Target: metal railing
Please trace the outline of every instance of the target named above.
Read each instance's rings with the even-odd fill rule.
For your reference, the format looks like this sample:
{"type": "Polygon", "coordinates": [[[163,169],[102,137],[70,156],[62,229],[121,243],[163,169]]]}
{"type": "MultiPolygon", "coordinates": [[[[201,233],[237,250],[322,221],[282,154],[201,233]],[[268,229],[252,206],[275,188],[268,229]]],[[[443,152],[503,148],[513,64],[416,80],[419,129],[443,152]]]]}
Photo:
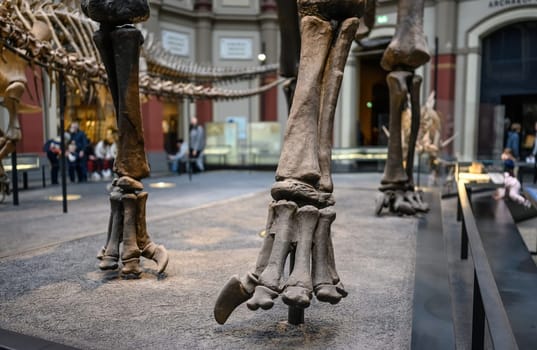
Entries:
{"type": "Polygon", "coordinates": [[[457,181],[460,216],[462,220],[461,239],[461,259],[467,259],[469,248],[472,256],[474,271],[473,304],[472,329],[472,349],[484,349],[485,343],[485,320],[486,320],[493,348],[504,350],[518,348],[511,326],[483,246],[473,212],[467,188],[464,182],[457,181]]]}

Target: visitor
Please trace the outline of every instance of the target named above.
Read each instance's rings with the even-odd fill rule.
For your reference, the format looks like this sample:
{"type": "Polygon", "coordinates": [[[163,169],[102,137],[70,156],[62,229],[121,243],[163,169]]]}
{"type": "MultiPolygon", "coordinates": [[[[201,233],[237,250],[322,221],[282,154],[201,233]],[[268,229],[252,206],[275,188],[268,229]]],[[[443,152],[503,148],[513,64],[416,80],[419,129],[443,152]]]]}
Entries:
{"type": "Polygon", "coordinates": [[[110,180],[112,177],[112,171],[115,158],[117,154],[117,149],[114,134],[110,133],[106,138],[98,142],[95,148],[95,153],[97,164],[97,172],[100,177],[105,180],[110,180]]]}
{"type": "Polygon", "coordinates": [[[61,151],[61,142],[60,137],[55,137],[46,141],[43,147],[43,150],[46,154],[50,167],[50,174],[51,184],[54,185],[59,184],[58,180],[58,176],[60,167],[61,151]]]}
{"type": "Polygon", "coordinates": [[[69,128],[70,138],[71,142],[75,143],[77,155],[76,160],[76,170],[79,182],[83,182],[87,181],[87,151],[86,149],[89,143],[89,141],[84,131],[80,130],[79,123],[75,121],[76,122],[72,122],[69,128]]]}
{"type": "Polygon", "coordinates": [[[205,147],[205,137],[203,127],[199,125],[196,117],[192,117],[189,129],[189,158],[195,160],[193,172],[204,171],[203,158],[203,151],[205,147]]]}
{"type": "Polygon", "coordinates": [[[507,137],[507,142],[505,148],[510,148],[515,159],[519,159],[520,153],[520,137],[521,125],[518,123],[513,123],[507,137]]]}
{"type": "Polygon", "coordinates": [[[69,177],[71,182],[76,182],[76,179],[75,174],[79,174],[80,173],[79,168],[80,161],[79,157],[79,153],[77,150],[77,146],[75,141],[73,140],[74,141],[69,141],[66,152],[66,158],[68,165],[68,171],[69,177]]]}
{"type": "Polygon", "coordinates": [[[177,153],[173,154],[169,154],[168,159],[170,163],[170,170],[174,173],[181,174],[181,165],[187,161],[188,157],[188,149],[189,151],[188,145],[183,139],[179,139],[176,144],[177,153]]]}

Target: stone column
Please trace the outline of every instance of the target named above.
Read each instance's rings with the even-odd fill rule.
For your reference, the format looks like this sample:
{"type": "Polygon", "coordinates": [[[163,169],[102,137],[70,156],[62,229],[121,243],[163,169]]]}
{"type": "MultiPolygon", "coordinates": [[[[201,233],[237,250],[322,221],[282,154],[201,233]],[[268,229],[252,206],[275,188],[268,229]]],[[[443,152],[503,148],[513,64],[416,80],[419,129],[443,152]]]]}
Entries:
{"type": "MultiPolygon", "coordinates": [[[[278,59],[278,29],[277,6],[275,0],[262,0],[261,3],[260,29],[261,33],[261,48],[260,53],[264,53],[266,56],[266,60],[260,64],[268,64],[276,63],[278,59]]],[[[260,96],[260,113],[262,121],[277,121],[277,105],[278,101],[277,96],[277,87],[275,87],[260,96]]],[[[277,79],[277,75],[274,74],[261,77],[260,84],[263,85],[268,84],[277,79]]]]}
{"type": "MultiPolygon", "coordinates": [[[[213,42],[212,37],[212,0],[194,0],[194,11],[196,12],[197,20],[195,27],[196,33],[196,43],[195,62],[202,64],[207,63],[209,64],[213,62],[212,49],[213,42]]],[[[213,104],[211,100],[200,100],[195,102],[196,108],[195,116],[197,117],[200,124],[204,124],[213,120],[213,104]]]]}

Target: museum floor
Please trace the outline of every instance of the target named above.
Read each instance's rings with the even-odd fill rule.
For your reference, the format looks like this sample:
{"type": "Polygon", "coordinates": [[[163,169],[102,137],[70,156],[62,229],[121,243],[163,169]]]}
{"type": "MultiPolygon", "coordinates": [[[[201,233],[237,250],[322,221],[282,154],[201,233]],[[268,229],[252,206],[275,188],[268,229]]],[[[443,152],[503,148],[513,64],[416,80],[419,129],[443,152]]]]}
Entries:
{"type": "MultiPolygon", "coordinates": [[[[41,344],[41,348],[120,349],[406,349],[410,347],[418,218],[386,215],[379,218],[372,214],[381,173],[339,174],[334,175],[337,218],[332,228],[338,272],[349,294],[337,306],[314,301],[305,312],[305,325],[293,326],[287,324],[287,307],[278,298],[273,310],[252,312],[242,305],[233,313],[225,325],[218,325],[213,318],[213,308],[217,295],[230,276],[247,272],[254,265],[262,240],[259,234],[264,228],[270,196],[269,189],[273,181],[273,172],[239,171],[213,171],[194,175],[191,182],[187,176],[160,176],[143,181],[149,193],[147,213],[149,231],[154,241],[165,245],[170,253],[170,263],[164,275],[157,276],[153,262],[144,260],[141,280],[118,279],[117,272],[101,272],[97,266],[96,254],[104,242],[109,210],[104,182],[69,185],[69,193],[81,195],[80,199],[69,202],[69,213],[62,214],[61,202],[50,201],[48,197],[60,194],[60,187],[34,188],[20,192],[20,204],[17,208],[9,202],[0,205],[0,349],[23,349],[25,344],[41,344]],[[164,187],[162,183],[171,183],[171,187],[164,187]]],[[[453,200],[447,214],[453,216],[453,200]]],[[[460,337],[457,345],[464,345],[465,337],[460,337]]]]}

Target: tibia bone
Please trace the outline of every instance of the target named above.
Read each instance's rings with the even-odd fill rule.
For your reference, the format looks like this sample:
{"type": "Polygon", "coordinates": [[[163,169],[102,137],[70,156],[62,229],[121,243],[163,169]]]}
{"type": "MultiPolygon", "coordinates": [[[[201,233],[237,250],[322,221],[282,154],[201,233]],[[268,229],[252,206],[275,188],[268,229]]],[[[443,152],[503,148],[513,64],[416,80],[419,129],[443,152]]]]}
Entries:
{"type": "Polygon", "coordinates": [[[401,129],[401,116],[408,91],[407,82],[412,73],[404,71],[396,71],[388,74],[387,81],[390,92],[390,118],[389,123],[390,137],[388,141],[388,157],[386,161],[384,173],[381,182],[381,190],[385,190],[394,188],[405,187],[408,180],[406,173],[403,168],[401,129]]]}
{"type": "Polygon", "coordinates": [[[318,162],[318,147],[319,149],[317,130],[320,102],[320,89],[323,72],[332,39],[332,28],[329,22],[320,19],[312,16],[306,16],[301,19],[301,36],[302,42],[301,47],[300,64],[297,83],[284,137],[284,141],[276,174],[276,180],[281,181],[285,179],[294,178],[316,187],[320,177],[320,170],[318,162]]]}

